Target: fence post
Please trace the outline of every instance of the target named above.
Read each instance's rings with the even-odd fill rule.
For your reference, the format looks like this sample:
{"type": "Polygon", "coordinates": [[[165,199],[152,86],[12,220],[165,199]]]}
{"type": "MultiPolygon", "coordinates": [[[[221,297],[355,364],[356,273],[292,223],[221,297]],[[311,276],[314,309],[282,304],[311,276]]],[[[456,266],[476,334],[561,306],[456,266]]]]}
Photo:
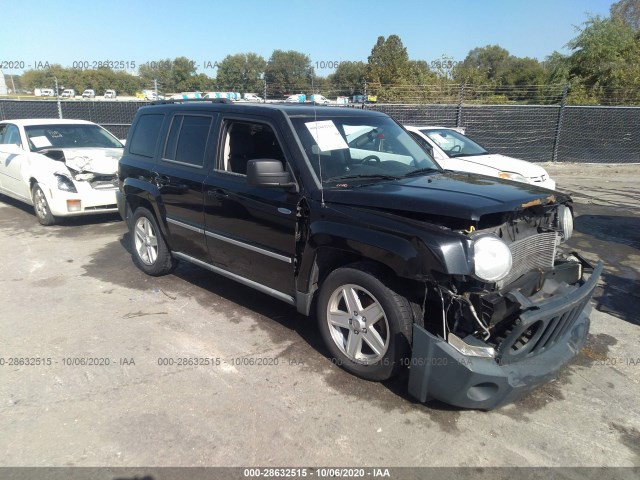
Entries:
{"type": "Polygon", "coordinates": [[[266,80],[263,80],[263,102],[267,103],[266,102],[267,98],[267,84],[266,80]]]}
{"type": "Polygon", "coordinates": [[[565,84],[563,90],[563,91],[557,123],[555,135],[554,142],[552,157],[552,162],[557,162],[558,151],[561,131],[564,114],[569,86],[568,84],[565,84]]]}
{"type": "Polygon", "coordinates": [[[59,91],[58,86],[58,82],[57,77],[54,77],[55,85],[55,94],[57,98],[57,107],[58,111],[59,119],[63,118],[61,106],[59,91]]]}
{"type": "Polygon", "coordinates": [[[458,102],[457,109],[456,123],[456,127],[460,127],[462,122],[462,107],[464,99],[465,82],[463,82],[460,86],[458,102]]]}
{"type": "Polygon", "coordinates": [[[363,86],[363,97],[362,108],[366,110],[368,98],[367,86],[367,82],[365,79],[363,86]]]}

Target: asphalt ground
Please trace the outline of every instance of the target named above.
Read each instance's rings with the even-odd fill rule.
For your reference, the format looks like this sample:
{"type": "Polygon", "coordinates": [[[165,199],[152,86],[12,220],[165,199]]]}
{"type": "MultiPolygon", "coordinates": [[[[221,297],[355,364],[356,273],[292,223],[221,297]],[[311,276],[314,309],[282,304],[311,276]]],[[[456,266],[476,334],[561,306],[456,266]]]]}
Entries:
{"type": "Polygon", "coordinates": [[[149,278],[133,265],[129,251],[129,234],[117,216],[74,219],[53,227],[39,226],[30,208],[5,197],[0,197],[0,360],[0,466],[363,466],[640,466],[640,362],[638,302],[640,293],[640,167],[546,165],[561,190],[573,193],[577,218],[573,245],[590,260],[603,259],[607,266],[593,302],[592,328],[587,343],[571,365],[561,371],[557,379],[518,402],[490,412],[460,410],[437,402],[421,404],[408,397],[404,379],[383,384],[360,381],[330,362],[313,320],[298,315],[293,307],[214,274],[184,263],[170,276],[149,278]],[[11,359],[41,359],[41,365],[9,365],[11,359]],[[209,365],[189,365],[184,359],[209,359],[209,365]]]}

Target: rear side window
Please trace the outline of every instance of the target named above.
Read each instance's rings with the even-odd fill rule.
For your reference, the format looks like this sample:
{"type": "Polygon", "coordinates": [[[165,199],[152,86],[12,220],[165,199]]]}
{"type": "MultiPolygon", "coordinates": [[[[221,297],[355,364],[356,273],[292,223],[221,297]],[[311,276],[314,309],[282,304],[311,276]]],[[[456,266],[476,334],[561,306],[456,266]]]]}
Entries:
{"type": "Polygon", "coordinates": [[[153,157],[163,120],[164,115],[160,114],[149,114],[147,115],[141,115],[138,119],[130,144],[129,149],[130,153],[147,157],[153,157]]]}
{"type": "Polygon", "coordinates": [[[176,115],[173,119],[164,152],[163,159],[189,165],[200,167],[204,166],[204,159],[206,146],[209,132],[212,122],[212,117],[204,115],[176,115]]]}

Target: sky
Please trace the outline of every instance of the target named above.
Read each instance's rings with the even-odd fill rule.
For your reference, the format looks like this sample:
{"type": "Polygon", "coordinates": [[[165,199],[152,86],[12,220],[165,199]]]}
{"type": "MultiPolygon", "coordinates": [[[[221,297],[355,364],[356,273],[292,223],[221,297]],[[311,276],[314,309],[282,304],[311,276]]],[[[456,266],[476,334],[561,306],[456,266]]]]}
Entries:
{"type": "Polygon", "coordinates": [[[21,74],[22,70],[55,63],[68,67],[108,60],[126,68],[149,61],[185,56],[195,61],[199,72],[215,77],[215,64],[229,54],[255,52],[267,59],[275,49],[300,51],[308,55],[318,75],[325,76],[335,71],[331,67],[342,61],[366,61],[378,36],[398,35],[407,49],[410,59],[436,61],[444,55],[461,62],[472,48],[495,44],[505,47],[512,55],[542,59],[556,50],[567,54],[566,43],[577,35],[576,29],[592,15],[607,16],[613,0],[437,0],[318,0],[311,2],[296,0],[174,1],[164,0],[64,0],[55,2],[40,0],[0,0],[0,66],[5,74],[21,74]]]}

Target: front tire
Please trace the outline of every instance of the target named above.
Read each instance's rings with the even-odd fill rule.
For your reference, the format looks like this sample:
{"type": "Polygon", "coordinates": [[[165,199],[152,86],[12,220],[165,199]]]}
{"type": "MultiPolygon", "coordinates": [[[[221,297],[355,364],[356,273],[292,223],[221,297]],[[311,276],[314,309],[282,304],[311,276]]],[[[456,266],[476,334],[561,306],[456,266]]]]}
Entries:
{"type": "Polygon", "coordinates": [[[136,209],[130,222],[130,232],[132,244],[133,259],[135,264],[143,271],[149,275],[154,276],[161,276],[170,273],[177,266],[177,261],[172,257],[169,249],[164,239],[153,214],[147,209],[142,206],[136,209]]]}
{"type": "Polygon", "coordinates": [[[412,335],[413,311],[410,302],[404,297],[383,283],[383,276],[365,264],[355,264],[334,271],[323,281],[318,300],[318,316],[319,328],[324,341],[336,363],[354,375],[367,380],[384,381],[397,374],[410,349],[412,335]]]}
{"type": "Polygon", "coordinates": [[[57,221],[56,217],[52,214],[45,195],[41,187],[37,183],[33,186],[32,193],[32,198],[34,207],[34,211],[39,223],[45,226],[49,226],[54,225],[57,221]]]}

